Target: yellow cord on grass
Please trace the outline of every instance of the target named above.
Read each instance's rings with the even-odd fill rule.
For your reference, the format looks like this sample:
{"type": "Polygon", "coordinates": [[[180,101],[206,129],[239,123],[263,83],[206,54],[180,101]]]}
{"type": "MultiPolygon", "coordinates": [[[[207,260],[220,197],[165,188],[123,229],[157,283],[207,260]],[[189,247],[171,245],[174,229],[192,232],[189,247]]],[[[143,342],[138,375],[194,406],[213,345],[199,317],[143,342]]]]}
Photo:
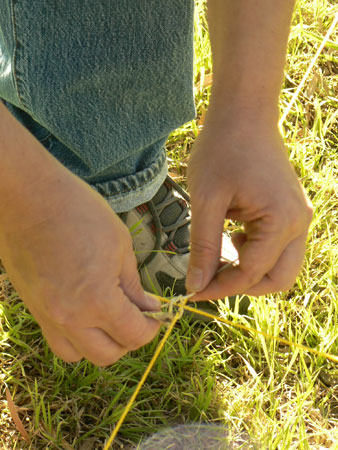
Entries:
{"type": "MultiPolygon", "coordinates": [[[[172,322],[168,327],[163,337],[157,347],[149,364],[146,369],[137,386],[134,392],[128,402],[110,437],[105,445],[103,450],[109,450],[109,447],[113,442],[117,434],[127,415],[132,408],[133,404],[145,381],[147,377],[155,363],[162,349],[175,325],[177,321],[182,316],[179,310],[173,318],[172,322]]],[[[185,306],[190,296],[182,297],[182,302],[177,304],[180,308],[185,306]]]]}
{"type": "MultiPolygon", "coordinates": [[[[177,307],[182,310],[186,310],[235,327],[247,331],[264,336],[264,337],[278,341],[291,347],[295,347],[305,351],[310,352],[316,355],[330,360],[337,363],[338,361],[338,357],[335,355],[320,351],[292,341],[270,334],[242,324],[235,323],[226,319],[186,305],[189,299],[193,294],[178,297],[170,300],[163,297],[152,294],[154,297],[163,302],[171,304],[174,300],[177,307]]],[[[127,415],[132,408],[133,404],[145,381],[156,361],[159,355],[175,325],[181,316],[181,312],[179,310],[174,316],[165,333],[162,339],[158,345],[149,364],[139,382],[134,392],[128,402],[121,416],[103,450],[108,450],[110,445],[112,444],[117,434],[127,415]]]]}
{"type": "MultiPolygon", "coordinates": [[[[338,356],[317,350],[298,343],[294,342],[288,340],[256,329],[242,324],[232,322],[232,321],[223,318],[195,308],[180,304],[177,304],[178,307],[183,309],[209,318],[235,327],[241,329],[261,335],[269,339],[275,340],[291,347],[295,347],[305,351],[310,352],[316,355],[330,360],[337,363],[338,361],[338,356]]],[[[169,303],[172,301],[162,297],[156,297],[163,302],[169,303]]]]}

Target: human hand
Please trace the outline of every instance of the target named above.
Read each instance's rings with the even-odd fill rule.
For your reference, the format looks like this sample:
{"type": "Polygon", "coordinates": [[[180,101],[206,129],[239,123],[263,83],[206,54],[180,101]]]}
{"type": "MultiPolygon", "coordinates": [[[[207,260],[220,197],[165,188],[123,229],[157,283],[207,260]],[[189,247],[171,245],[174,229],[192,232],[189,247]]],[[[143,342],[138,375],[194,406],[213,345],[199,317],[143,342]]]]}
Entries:
{"type": "Polygon", "coordinates": [[[101,196],[79,179],[69,173],[62,180],[50,181],[41,189],[34,185],[27,188],[26,199],[14,213],[11,206],[11,217],[7,216],[0,226],[0,241],[1,257],[12,283],[40,326],[53,352],[67,362],[75,362],[84,357],[96,365],[105,366],[114,363],[127,352],[148,343],[159,330],[158,321],[144,317],[141,310],[158,310],[156,301],[145,294],[140,283],[129,231],[101,196]]]}
{"type": "Polygon", "coordinates": [[[188,170],[188,184],[191,200],[192,217],[191,230],[191,254],[186,286],[189,291],[199,291],[193,300],[214,299],[245,293],[256,296],[272,292],[286,290],[291,287],[300,269],[304,258],[306,237],[312,214],[311,205],[287,158],[283,142],[276,127],[258,119],[254,115],[247,117],[234,115],[225,122],[214,120],[207,123],[193,147],[188,170]],[[220,266],[221,241],[225,218],[236,220],[244,224],[243,233],[234,233],[232,238],[239,255],[239,264],[235,267],[229,267],[216,273],[220,266]],[[193,268],[198,269],[193,277],[193,268]]]}

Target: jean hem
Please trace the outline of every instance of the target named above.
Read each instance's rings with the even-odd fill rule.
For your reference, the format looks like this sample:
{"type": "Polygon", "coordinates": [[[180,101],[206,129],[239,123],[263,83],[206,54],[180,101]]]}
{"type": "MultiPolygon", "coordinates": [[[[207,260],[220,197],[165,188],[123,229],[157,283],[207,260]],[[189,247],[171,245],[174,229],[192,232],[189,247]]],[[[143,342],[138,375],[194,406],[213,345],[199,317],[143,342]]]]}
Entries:
{"type": "Polygon", "coordinates": [[[166,157],[166,151],[163,149],[157,160],[146,168],[134,174],[114,180],[93,184],[90,185],[93,188],[106,199],[111,207],[116,213],[120,213],[128,211],[152,199],[165,180],[168,171],[166,157]]]}

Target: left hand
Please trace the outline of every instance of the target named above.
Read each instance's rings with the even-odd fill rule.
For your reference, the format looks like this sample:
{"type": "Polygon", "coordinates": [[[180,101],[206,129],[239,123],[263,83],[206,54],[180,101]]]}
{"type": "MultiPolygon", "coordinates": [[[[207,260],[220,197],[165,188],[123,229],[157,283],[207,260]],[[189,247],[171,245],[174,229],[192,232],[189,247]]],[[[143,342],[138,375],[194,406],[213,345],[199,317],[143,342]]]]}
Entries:
{"type": "Polygon", "coordinates": [[[272,292],[286,290],[292,286],[303,262],[307,234],[312,215],[311,205],[287,158],[286,151],[276,125],[272,125],[260,120],[254,115],[245,117],[234,115],[221,123],[214,121],[207,124],[194,145],[188,170],[188,186],[191,198],[192,217],[191,232],[191,252],[187,283],[187,290],[197,293],[193,300],[214,299],[243,293],[256,296],[272,292]],[[225,217],[244,223],[243,233],[234,233],[233,242],[239,253],[239,266],[225,269],[216,274],[220,266],[221,242],[225,217]],[[193,278],[192,268],[197,269],[193,278]]]}

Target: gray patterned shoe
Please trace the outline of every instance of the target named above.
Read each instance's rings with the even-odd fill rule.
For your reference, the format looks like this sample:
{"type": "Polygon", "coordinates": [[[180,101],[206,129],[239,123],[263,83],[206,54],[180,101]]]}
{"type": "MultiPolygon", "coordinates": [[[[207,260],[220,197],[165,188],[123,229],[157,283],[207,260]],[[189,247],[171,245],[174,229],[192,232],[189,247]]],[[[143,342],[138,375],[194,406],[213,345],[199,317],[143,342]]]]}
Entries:
{"type": "MultiPolygon", "coordinates": [[[[168,177],[151,201],[140,205],[128,212],[119,215],[131,231],[142,283],[145,290],[159,294],[166,293],[171,295],[186,294],[185,281],[189,258],[190,217],[189,198],[187,193],[171,179],[168,177]]],[[[224,233],[222,255],[225,261],[234,261],[237,257],[237,253],[233,246],[229,237],[224,233]]]]}

